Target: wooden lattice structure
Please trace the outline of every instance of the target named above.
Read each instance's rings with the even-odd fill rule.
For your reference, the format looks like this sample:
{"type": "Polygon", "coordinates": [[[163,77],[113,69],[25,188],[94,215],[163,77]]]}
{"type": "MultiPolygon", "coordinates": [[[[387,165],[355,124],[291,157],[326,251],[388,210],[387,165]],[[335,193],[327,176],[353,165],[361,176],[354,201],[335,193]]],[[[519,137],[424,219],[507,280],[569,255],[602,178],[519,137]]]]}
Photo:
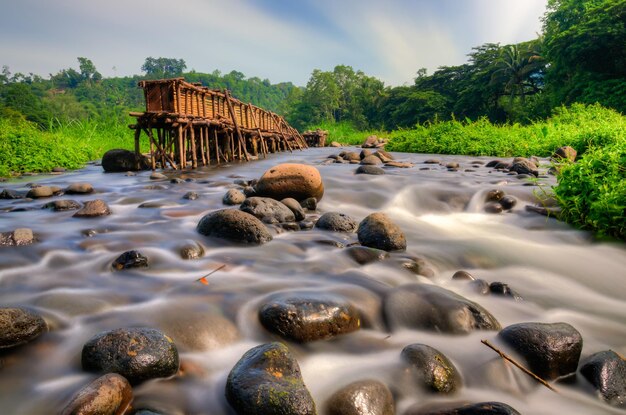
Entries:
{"type": "Polygon", "coordinates": [[[281,116],[248,103],[244,103],[232,97],[228,91],[213,90],[197,84],[188,83],[182,78],[147,81],[140,81],[139,85],[145,92],[146,112],[129,114],[137,118],[137,122],[129,127],[135,130],[135,151],[139,155],[141,134],[145,133],[150,142],[151,163],[153,170],[155,167],[181,169],[214,163],[248,160],[274,152],[306,148],[307,144],[299,132],[290,126],[281,116]]]}
{"type": "Polygon", "coordinates": [[[309,147],[324,147],[326,144],[326,140],[328,135],[328,131],[323,130],[319,129],[313,130],[305,131],[302,135],[305,141],[309,147]]]}

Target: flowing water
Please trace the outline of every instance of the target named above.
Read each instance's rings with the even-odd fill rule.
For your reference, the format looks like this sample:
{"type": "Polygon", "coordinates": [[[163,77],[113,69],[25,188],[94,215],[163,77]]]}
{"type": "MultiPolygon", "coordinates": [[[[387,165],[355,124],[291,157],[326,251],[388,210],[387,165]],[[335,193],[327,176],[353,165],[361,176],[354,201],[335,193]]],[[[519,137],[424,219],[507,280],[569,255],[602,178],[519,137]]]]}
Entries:
{"type": "MultiPolygon", "coordinates": [[[[0,406],[2,414],[56,414],[75,391],[95,377],[80,370],[80,355],[83,344],[96,333],[117,327],[153,326],[182,339],[179,347],[183,374],[174,378],[150,381],[134,387],[134,408],[151,407],[168,414],[231,414],[224,397],[224,384],[229,371],[245,351],[261,343],[280,340],[262,328],[256,315],[261,303],[272,293],[291,290],[335,293],[348,299],[362,311],[362,328],[357,332],[304,345],[288,344],[300,363],[304,379],[322,414],[327,397],[352,380],[371,378],[383,380],[397,395],[397,414],[416,402],[444,401],[504,401],[524,414],[588,414],[621,413],[598,400],[581,383],[558,385],[559,395],[533,383],[479,341],[485,339],[494,340],[497,333],[485,331],[456,336],[417,330],[386,331],[381,314],[381,294],[391,287],[414,282],[440,285],[481,304],[505,326],[521,322],[566,322],[578,329],[584,338],[583,356],[610,348],[626,356],[626,250],[624,244],[595,242],[589,235],[550,218],[524,210],[546,189],[534,182],[484,167],[487,158],[440,156],[442,163],[458,161],[462,168],[454,173],[442,166],[422,164],[432,156],[395,153],[396,159],[414,162],[416,167],[388,169],[383,176],[354,175],[355,165],[322,163],[336,148],[280,154],[249,163],[215,166],[190,172],[165,172],[186,182],[150,181],[150,171],[135,175],[105,174],[97,165],[62,175],[31,178],[39,183],[64,187],[73,182],[90,182],[98,194],[61,197],[76,200],[105,199],[114,214],[94,219],[71,218],[74,212],[54,212],[40,207],[49,200],[0,200],[0,232],[29,226],[39,239],[31,246],[0,248],[0,306],[27,306],[43,314],[51,330],[29,345],[2,354],[0,406]],[[322,174],[326,191],[315,215],[330,211],[342,212],[360,220],[374,211],[386,212],[406,234],[407,250],[382,261],[360,266],[346,254],[345,246],[357,241],[356,235],[314,230],[293,232],[271,227],[275,239],[259,247],[224,246],[197,233],[195,227],[202,215],[222,207],[222,197],[237,179],[254,179],[272,166],[284,162],[314,163],[322,174]],[[438,397],[420,392],[405,393],[397,372],[402,348],[412,343],[425,343],[440,350],[452,360],[462,374],[464,387],[453,397],[438,397]],[[477,293],[469,283],[450,279],[461,268],[484,280],[508,283],[525,301],[477,293]],[[491,189],[500,189],[519,199],[512,211],[497,215],[483,213],[485,194],[491,189]],[[114,272],[110,265],[121,253],[134,248],[149,257],[149,268],[114,272]],[[182,260],[179,249],[194,242],[203,246],[206,255],[196,260],[182,260]],[[424,276],[412,272],[402,265],[411,260],[419,260],[424,276]],[[225,263],[223,268],[208,278],[208,286],[195,281],[225,263]],[[181,198],[190,190],[199,193],[197,201],[181,198]],[[138,208],[143,203],[157,207],[138,208]]],[[[2,187],[26,191],[26,181],[7,183],[2,187]]],[[[553,176],[537,180],[539,184],[554,185],[553,176]]]]}

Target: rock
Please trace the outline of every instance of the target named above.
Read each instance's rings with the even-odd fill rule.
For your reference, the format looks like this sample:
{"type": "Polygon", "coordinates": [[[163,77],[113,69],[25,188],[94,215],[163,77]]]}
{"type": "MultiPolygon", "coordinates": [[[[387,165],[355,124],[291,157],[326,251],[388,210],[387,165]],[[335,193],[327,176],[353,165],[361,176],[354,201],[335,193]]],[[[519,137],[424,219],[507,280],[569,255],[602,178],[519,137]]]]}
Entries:
{"type": "Polygon", "coordinates": [[[203,257],[205,252],[203,247],[199,244],[195,242],[189,243],[180,248],[180,255],[182,259],[189,260],[199,259],[199,258],[203,257]]]}
{"type": "Polygon", "coordinates": [[[373,165],[361,165],[356,169],[355,174],[360,174],[379,175],[384,175],[385,171],[381,168],[373,165]]]}
{"type": "Polygon", "coordinates": [[[171,313],[162,313],[157,319],[157,323],[158,327],[164,330],[172,338],[178,349],[182,352],[189,351],[196,352],[220,349],[237,341],[240,339],[240,333],[236,326],[229,319],[215,312],[198,312],[186,309],[171,313]]]}
{"type": "Polygon", "coordinates": [[[449,169],[458,169],[460,166],[458,162],[448,162],[445,167],[449,169]]]}
{"type": "Polygon", "coordinates": [[[536,165],[531,161],[527,159],[520,159],[513,162],[509,168],[509,170],[517,172],[519,174],[531,174],[538,177],[538,169],[536,165]]]}
{"type": "Polygon", "coordinates": [[[390,153],[385,151],[381,149],[379,149],[373,154],[376,156],[381,159],[382,162],[385,163],[389,162],[394,160],[394,158],[390,153]]]}
{"type": "Polygon", "coordinates": [[[136,268],[148,267],[148,259],[139,252],[134,250],[133,250],[122,253],[112,264],[112,267],[117,270],[136,268]]]}
{"type": "Polygon", "coordinates": [[[383,163],[379,157],[373,155],[369,155],[361,160],[360,164],[363,165],[374,165],[372,166],[378,165],[382,165],[383,163]]]}
{"type": "Polygon", "coordinates": [[[0,194],[0,199],[20,199],[24,197],[17,192],[13,190],[9,189],[4,189],[0,194]]]}
{"type": "Polygon", "coordinates": [[[484,167],[490,168],[494,167],[503,162],[500,160],[493,160],[484,165],[486,166],[484,167]]]}
{"type": "Polygon", "coordinates": [[[387,251],[406,250],[406,240],[404,235],[400,228],[394,223],[383,213],[373,213],[368,216],[359,224],[357,232],[359,241],[361,245],[387,251]]]}
{"type": "Polygon", "coordinates": [[[58,166],[56,168],[55,166],[52,170],[53,173],[62,173],[66,172],[66,169],[62,167],[58,166]]]}
{"type": "Polygon", "coordinates": [[[149,180],[167,180],[168,178],[167,176],[161,173],[157,172],[152,172],[149,178],[151,179],[149,180]]]}
{"type": "Polygon", "coordinates": [[[401,356],[404,362],[408,364],[409,372],[413,382],[429,391],[445,394],[449,394],[458,390],[462,384],[461,376],[452,362],[444,355],[436,349],[424,344],[412,344],[402,349],[401,356]]]}
{"type": "Polygon", "coordinates": [[[234,243],[251,244],[262,244],[271,241],[272,237],[265,225],[261,221],[251,214],[235,209],[224,209],[209,213],[202,218],[199,222],[196,229],[202,235],[224,239],[234,243]]]}
{"type": "Polygon", "coordinates": [[[44,198],[51,197],[54,195],[54,191],[52,187],[48,186],[37,186],[39,187],[34,187],[29,190],[26,196],[26,197],[35,199],[40,198],[44,198]]]}
{"type": "Polygon", "coordinates": [[[424,276],[428,278],[432,278],[435,276],[435,272],[428,263],[424,259],[415,257],[409,257],[402,262],[402,266],[406,269],[414,274],[424,276]]]}
{"type": "Polygon", "coordinates": [[[424,164],[441,164],[441,161],[438,159],[428,159],[424,161],[424,164]]]}
{"type": "Polygon", "coordinates": [[[17,307],[4,307],[0,309],[0,350],[19,346],[27,343],[39,337],[43,332],[47,330],[47,325],[44,319],[39,314],[25,308],[17,307]]]}
{"type": "Polygon", "coordinates": [[[458,270],[460,271],[455,272],[452,277],[453,280],[459,280],[472,281],[476,279],[468,272],[463,270],[462,270],[458,270]]]}
{"type": "Polygon", "coordinates": [[[504,191],[503,191],[499,189],[491,189],[493,190],[489,190],[485,195],[485,199],[484,197],[485,202],[499,202],[505,195],[504,191]]]}
{"type": "Polygon", "coordinates": [[[500,330],[500,325],[493,315],[481,306],[453,292],[437,286],[428,284],[408,284],[391,289],[385,296],[383,307],[385,320],[391,329],[404,327],[427,330],[451,334],[465,334],[475,330],[500,330]]]}
{"type": "Polygon", "coordinates": [[[224,204],[229,205],[239,205],[245,201],[246,200],[246,196],[240,190],[236,189],[229,189],[224,196],[222,200],[224,204]]]}
{"type": "Polygon", "coordinates": [[[76,210],[81,208],[81,204],[76,201],[72,200],[55,200],[44,205],[43,208],[50,209],[54,211],[61,211],[76,210]]]}
{"type": "Polygon", "coordinates": [[[513,196],[507,195],[502,198],[499,202],[504,209],[509,210],[513,208],[517,203],[517,199],[513,196]]]}
{"type": "Polygon", "coordinates": [[[375,153],[370,149],[363,149],[360,153],[360,159],[362,160],[367,157],[372,155],[375,153]]]}
{"type": "Polygon", "coordinates": [[[183,199],[190,200],[195,200],[199,198],[198,192],[190,191],[186,193],[183,195],[183,199]]]}
{"type": "Polygon", "coordinates": [[[345,152],[343,156],[341,157],[345,160],[349,162],[360,162],[361,160],[361,158],[360,153],[354,152],[345,152]]]}
{"type": "Polygon", "coordinates": [[[376,135],[372,135],[367,137],[364,141],[361,146],[363,148],[376,148],[380,142],[379,138],[376,135]]]}
{"type": "Polygon", "coordinates": [[[177,177],[170,179],[170,183],[175,184],[180,184],[186,182],[182,179],[177,177]]]}
{"type": "Polygon", "coordinates": [[[527,361],[529,370],[545,380],[553,380],[576,371],[582,348],[582,337],[576,329],[567,323],[555,323],[551,324],[530,322],[510,325],[499,332],[498,337],[523,357],[527,361]]]}
{"type": "Polygon", "coordinates": [[[81,209],[74,214],[73,217],[82,218],[88,218],[109,215],[112,213],[108,205],[102,200],[96,199],[97,200],[86,201],[81,209]]]}
{"type": "Polygon", "coordinates": [[[336,148],[341,147],[343,146],[339,143],[335,141],[333,141],[330,143],[330,147],[334,147],[336,148]]]}
{"type": "Polygon", "coordinates": [[[280,202],[271,198],[261,197],[249,197],[241,204],[240,209],[242,211],[250,214],[261,220],[263,222],[271,224],[278,223],[293,222],[295,221],[295,217],[292,211],[286,206],[280,202]]]}
{"type": "Polygon", "coordinates": [[[564,146],[557,149],[552,156],[552,159],[559,161],[560,160],[566,160],[572,162],[576,161],[575,160],[577,155],[577,151],[573,148],[569,146],[564,146]]]}
{"type": "Polygon", "coordinates": [[[411,407],[403,415],[521,415],[518,411],[506,404],[499,402],[482,402],[480,403],[467,404],[460,406],[456,406],[449,404],[436,404],[434,408],[431,404],[430,406],[425,408],[420,406],[419,404],[411,407]]]}
{"type": "Polygon", "coordinates": [[[35,242],[35,238],[32,230],[28,228],[18,228],[11,232],[0,233],[0,246],[20,246],[29,245],[35,242]]]}
{"type": "Polygon", "coordinates": [[[84,387],[76,393],[62,411],[60,415],[110,415],[123,414],[130,406],[132,399],[132,389],[126,378],[117,374],[109,373],[98,378],[84,387]]]}
{"type": "Polygon", "coordinates": [[[285,198],[293,198],[299,201],[312,197],[321,200],[324,192],[324,188],[320,173],[315,167],[302,164],[293,164],[285,163],[274,167],[265,172],[256,185],[255,190],[259,196],[269,197],[277,200],[281,200],[285,198]]]}
{"type": "Polygon", "coordinates": [[[353,232],[357,229],[358,223],[354,219],[347,215],[342,213],[334,212],[327,212],[320,217],[315,226],[320,229],[338,232],[353,232]]]}
{"type": "Polygon", "coordinates": [[[178,351],[172,340],[158,330],[151,328],[121,328],[114,330],[103,332],[93,337],[83,346],[81,359],[83,370],[94,372],[117,373],[127,378],[132,385],[149,379],[173,376],[177,373],[179,365],[178,351]]]}
{"type": "Polygon", "coordinates": [[[146,157],[142,156],[137,156],[134,152],[122,149],[112,149],[105,153],[102,158],[102,166],[105,172],[122,172],[144,170],[148,169],[148,161],[146,157]]]}
{"type": "Polygon", "coordinates": [[[392,161],[385,163],[385,167],[405,168],[409,168],[413,167],[413,164],[404,162],[392,161]]]}
{"type": "Polygon", "coordinates": [[[257,346],[246,352],[229,373],[226,384],[226,398],[228,402],[238,415],[247,415],[251,414],[262,415],[316,415],[315,403],[303,381],[298,363],[283,343],[270,343],[257,346]]]}
{"type": "Polygon", "coordinates": [[[326,403],[326,413],[329,415],[395,415],[395,406],[392,393],[386,385],[376,380],[361,380],[350,384],[342,388],[333,394],[326,403]]]}
{"type": "Polygon", "coordinates": [[[361,246],[353,246],[346,249],[345,253],[356,262],[361,265],[368,264],[374,262],[381,261],[389,257],[389,253],[383,250],[361,246]]]}
{"type": "MultiPolygon", "coordinates": [[[[300,221],[304,220],[306,215],[302,207],[298,201],[292,198],[286,198],[282,200],[281,199],[281,203],[291,210],[294,215],[296,221],[300,221]]],[[[315,200],[314,197],[313,200],[315,200]]]]}
{"type": "Polygon", "coordinates": [[[315,211],[317,208],[317,199],[313,197],[300,201],[300,205],[303,209],[307,209],[309,211],[315,211]]]}
{"type": "Polygon", "coordinates": [[[614,351],[609,350],[596,353],[590,356],[583,361],[580,367],[579,372],[596,390],[600,398],[609,404],[617,407],[626,408],[626,361],[614,351]]]}
{"type": "Polygon", "coordinates": [[[83,182],[81,183],[73,183],[68,186],[65,190],[64,192],[67,194],[89,194],[94,192],[94,189],[92,185],[88,183],[83,182]]]}
{"type": "Polygon", "coordinates": [[[489,291],[494,294],[512,298],[517,301],[523,301],[522,297],[516,292],[509,287],[508,284],[500,282],[493,282],[489,284],[489,291]]]}
{"type": "Polygon", "coordinates": [[[503,207],[500,203],[496,202],[489,202],[485,204],[483,208],[486,213],[495,214],[499,214],[503,212],[503,207]]]}
{"type": "Polygon", "coordinates": [[[488,295],[490,292],[490,286],[488,282],[482,279],[475,279],[475,280],[469,282],[470,287],[477,293],[481,295],[488,295]]]}
{"type": "Polygon", "coordinates": [[[497,170],[506,170],[510,168],[511,166],[511,164],[505,162],[501,162],[497,164],[493,167],[497,170]]]}
{"type": "Polygon", "coordinates": [[[259,309],[259,318],[262,325],[269,331],[289,340],[301,343],[332,338],[338,335],[349,333],[358,330],[360,326],[360,317],[356,308],[343,298],[327,294],[321,294],[313,292],[304,292],[300,293],[283,293],[274,296],[259,309]]]}

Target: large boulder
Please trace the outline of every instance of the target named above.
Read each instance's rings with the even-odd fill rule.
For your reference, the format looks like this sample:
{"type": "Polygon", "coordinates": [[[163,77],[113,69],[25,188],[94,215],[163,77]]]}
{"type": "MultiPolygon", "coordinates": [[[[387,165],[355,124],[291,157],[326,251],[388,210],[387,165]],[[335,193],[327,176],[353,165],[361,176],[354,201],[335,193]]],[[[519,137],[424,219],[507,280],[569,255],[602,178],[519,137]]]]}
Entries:
{"type": "Polygon", "coordinates": [[[259,309],[259,318],[263,326],[270,331],[286,339],[298,342],[307,342],[335,337],[335,336],[355,331],[360,328],[360,316],[358,310],[349,302],[342,298],[331,295],[311,292],[304,292],[300,293],[293,293],[279,294],[273,297],[259,309]]]}
{"type": "Polygon", "coordinates": [[[105,172],[122,172],[144,170],[148,169],[149,167],[148,159],[144,156],[138,155],[131,151],[123,149],[112,149],[105,153],[102,158],[102,166],[105,172]]]}
{"type": "Polygon", "coordinates": [[[538,176],[538,168],[536,164],[532,161],[528,159],[524,158],[516,158],[513,163],[509,166],[509,170],[515,172],[519,174],[526,174],[531,175],[538,176]]]}
{"type": "Polygon", "coordinates": [[[563,376],[571,374],[576,371],[582,349],[583,341],[581,334],[573,327],[566,323],[543,323],[529,322],[515,324],[508,326],[499,332],[498,337],[513,349],[527,361],[529,369],[538,376],[546,380],[553,380],[563,376]]]}
{"type": "Polygon", "coordinates": [[[408,372],[412,379],[411,380],[419,386],[429,391],[438,393],[447,394],[457,391],[461,385],[461,377],[458,371],[452,362],[442,353],[436,349],[424,344],[411,344],[403,349],[400,356],[407,365],[408,372]]]}
{"type": "Polygon", "coordinates": [[[383,213],[373,213],[368,216],[359,224],[357,232],[359,242],[364,246],[389,251],[406,250],[406,239],[402,230],[383,213]]]}
{"type": "Polygon", "coordinates": [[[112,415],[123,414],[130,406],[132,399],[132,388],[128,381],[122,376],[112,373],[108,373],[98,378],[79,390],[61,412],[61,415],[112,415]]]}
{"type": "Polygon", "coordinates": [[[250,214],[237,209],[223,209],[205,215],[199,222],[197,226],[197,231],[202,235],[224,239],[235,243],[259,245],[271,241],[272,237],[265,225],[258,219],[254,216],[250,214]]]}
{"type": "Polygon", "coordinates": [[[574,162],[576,158],[577,154],[577,151],[573,148],[569,146],[564,146],[555,150],[554,154],[552,156],[553,159],[558,161],[565,160],[572,162],[574,162]]]}
{"type": "Polygon", "coordinates": [[[609,350],[596,353],[590,356],[583,361],[580,367],[579,372],[596,390],[601,399],[612,405],[619,407],[626,408],[626,360],[613,351],[609,350]]]}
{"type": "Polygon", "coordinates": [[[150,379],[172,376],[178,372],[179,364],[179,358],[177,349],[171,338],[167,336],[158,330],[151,328],[122,328],[114,330],[103,332],[93,337],[83,346],[81,359],[83,369],[92,372],[119,373],[134,384],[150,379]]]}
{"type": "Polygon", "coordinates": [[[352,383],[342,388],[333,394],[329,399],[326,405],[327,415],[395,415],[395,406],[392,393],[386,385],[376,380],[360,380],[352,383]]]}
{"type": "Polygon", "coordinates": [[[324,188],[321,176],[318,170],[314,167],[309,165],[285,163],[276,166],[266,171],[259,180],[255,188],[257,195],[272,198],[277,200],[281,200],[285,198],[293,198],[299,201],[312,197],[316,198],[319,201],[322,197],[324,192],[324,188]]]}
{"type": "Polygon", "coordinates": [[[295,215],[287,206],[280,202],[271,198],[261,197],[249,197],[243,201],[240,207],[241,211],[251,214],[263,222],[271,224],[280,223],[291,222],[295,221],[295,215]]]}
{"type": "Polygon", "coordinates": [[[229,373],[226,384],[226,399],[237,414],[242,415],[254,414],[259,415],[316,415],[315,404],[302,378],[298,363],[284,344],[280,343],[270,343],[257,346],[246,352],[229,373]]]}
{"type": "Polygon", "coordinates": [[[387,293],[384,299],[384,315],[387,323],[391,329],[404,327],[427,330],[450,334],[465,334],[475,330],[500,330],[500,325],[493,315],[481,306],[453,292],[435,285],[427,284],[408,284],[393,289],[387,293]]]}
{"type": "Polygon", "coordinates": [[[16,307],[14,308],[0,308],[0,350],[15,347],[29,342],[35,339],[47,330],[47,324],[41,316],[30,310],[24,308],[16,307]]]}

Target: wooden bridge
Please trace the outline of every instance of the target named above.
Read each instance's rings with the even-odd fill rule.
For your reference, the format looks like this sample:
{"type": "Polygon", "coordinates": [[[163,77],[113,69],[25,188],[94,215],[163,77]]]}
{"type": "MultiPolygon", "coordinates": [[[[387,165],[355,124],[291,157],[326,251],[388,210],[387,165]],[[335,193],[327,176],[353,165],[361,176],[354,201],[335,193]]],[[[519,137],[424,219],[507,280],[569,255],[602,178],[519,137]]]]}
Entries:
{"type": "Polygon", "coordinates": [[[232,97],[228,91],[213,90],[203,86],[186,82],[183,78],[168,79],[138,82],[144,91],[146,111],[142,113],[129,113],[138,120],[130,128],[135,130],[135,153],[140,154],[140,140],[143,131],[149,140],[151,157],[151,166],[153,170],[158,166],[162,168],[184,169],[188,167],[197,168],[200,164],[207,165],[214,163],[248,160],[279,151],[289,151],[306,148],[307,144],[299,132],[290,126],[281,116],[248,103],[244,103],[232,97]]]}

